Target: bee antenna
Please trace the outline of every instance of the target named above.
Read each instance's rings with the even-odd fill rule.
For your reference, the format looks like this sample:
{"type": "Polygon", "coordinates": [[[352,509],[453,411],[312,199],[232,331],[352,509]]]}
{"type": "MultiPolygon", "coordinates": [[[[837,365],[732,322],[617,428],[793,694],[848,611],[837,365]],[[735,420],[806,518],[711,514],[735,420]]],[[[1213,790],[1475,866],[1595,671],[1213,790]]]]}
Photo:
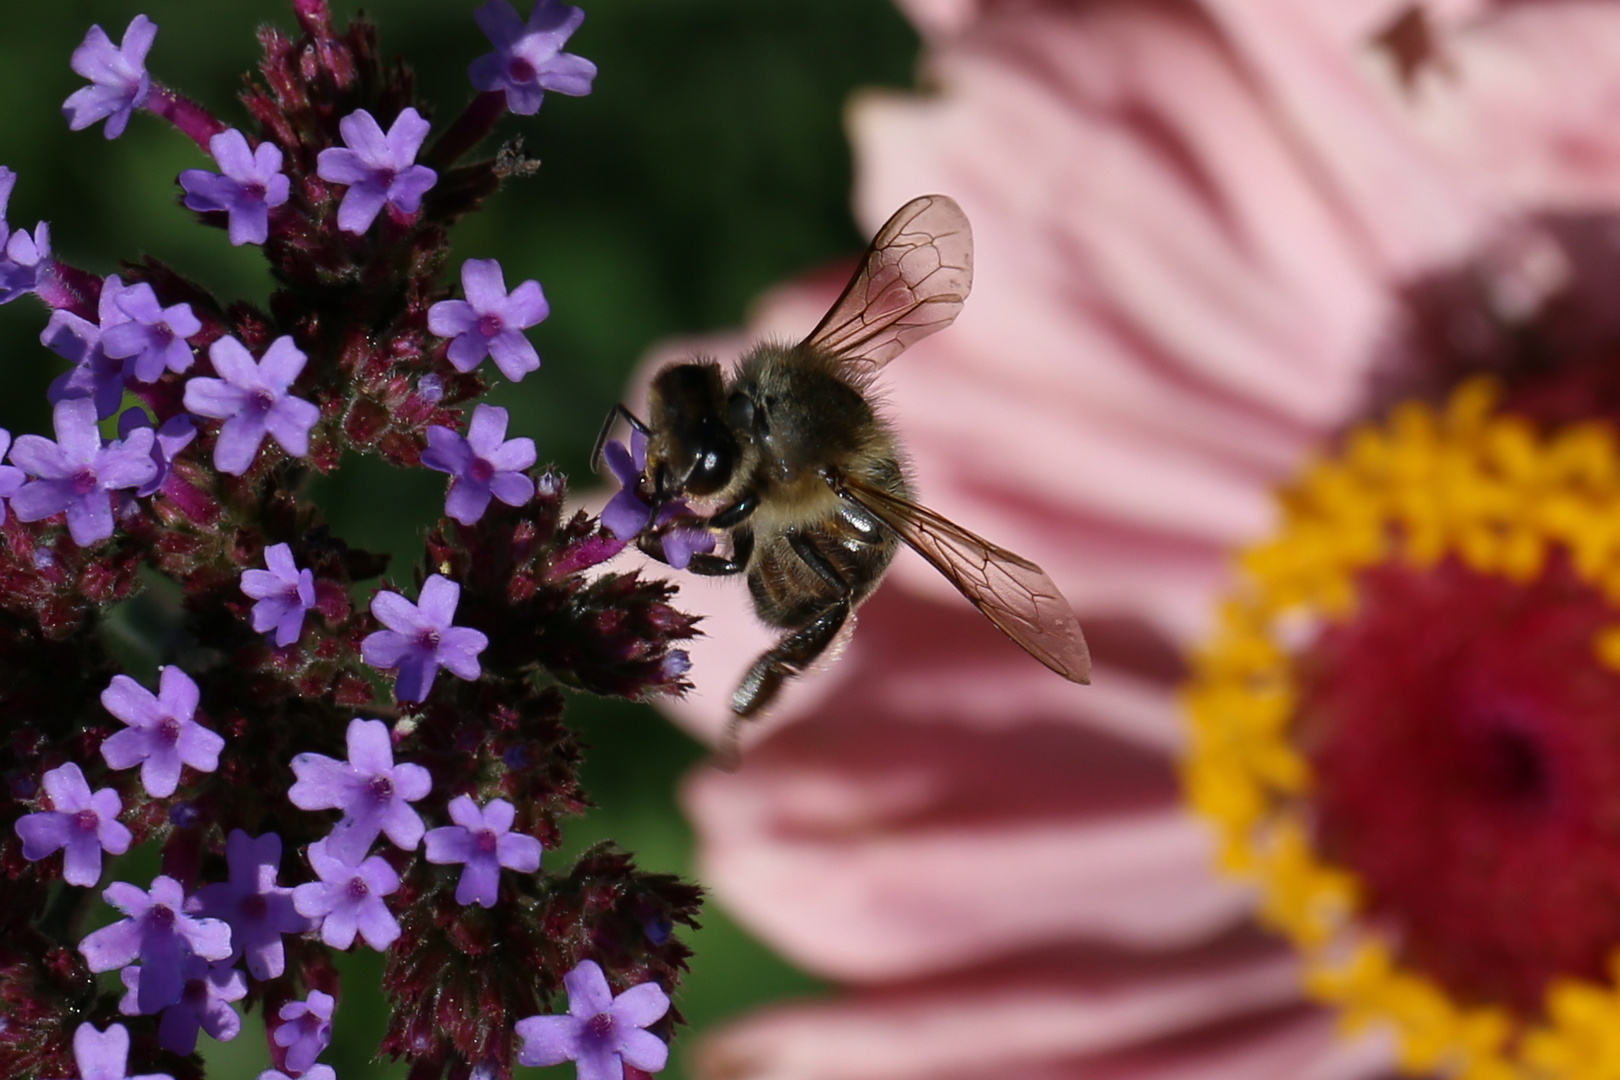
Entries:
{"type": "Polygon", "coordinates": [[[591,471],[600,473],[605,447],[610,438],[615,423],[622,417],[632,428],[645,436],[650,434],[650,429],[622,403],[616,403],[610,409],[596,439],[591,456],[591,471]]]}

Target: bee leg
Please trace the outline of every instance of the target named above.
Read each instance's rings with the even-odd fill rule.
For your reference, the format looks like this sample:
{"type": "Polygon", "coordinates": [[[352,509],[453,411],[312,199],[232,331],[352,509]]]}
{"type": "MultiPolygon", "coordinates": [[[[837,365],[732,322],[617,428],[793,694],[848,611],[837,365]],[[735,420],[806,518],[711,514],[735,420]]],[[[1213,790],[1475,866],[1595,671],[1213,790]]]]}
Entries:
{"type": "Polygon", "coordinates": [[[737,716],[745,718],[756,714],[774,700],[786,680],[801,673],[818,659],[834,641],[847,619],[852,607],[852,592],[844,579],[807,536],[794,532],[787,537],[794,551],[819,577],[836,591],[836,597],[814,615],[807,625],[788,634],[752,665],[733,696],[732,709],[737,716]]]}
{"type": "Polygon", "coordinates": [[[616,403],[609,411],[594,445],[591,458],[591,471],[600,472],[604,449],[609,439],[614,425],[621,417],[634,429],[644,435],[650,434],[647,425],[637,417],[622,403],[616,403]]]}
{"type": "Polygon", "coordinates": [[[739,574],[745,571],[751,557],[754,545],[753,530],[744,528],[732,533],[732,554],[728,557],[704,553],[694,553],[687,567],[690,572],[705,576],[723,576],[739,574]]]}

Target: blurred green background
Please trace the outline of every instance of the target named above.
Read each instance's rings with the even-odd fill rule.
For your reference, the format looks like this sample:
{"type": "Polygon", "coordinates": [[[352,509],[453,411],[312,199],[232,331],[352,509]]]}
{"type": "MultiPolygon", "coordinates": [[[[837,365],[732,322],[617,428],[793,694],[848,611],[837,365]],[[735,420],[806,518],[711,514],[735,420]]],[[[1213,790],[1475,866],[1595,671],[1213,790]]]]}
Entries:
{"type": "MultiPolygon", "coordinates": [[[[842,128],[843,103],[860,86],[911,86],[918,42],[899,14],[882,0],[776,3],[757,0],[612,0],[595,4],[567,48],[598,63],[596,91],[582,100],[549,94],[538,116],[504,120],[496,138],[524,135],[526,152],[544,163],[536,176],[514,184],[457,229],[455,258],[497,257],[510,284],[535,277],[552,303],[551,319],[530,332],[545,365],[521,385],[499,385],[489,399],[512,411],[512,426],[585,488],[591,438],[639,355],[665,336],[739,325],[752,298],[774,283],[863,246],[849,213],[850,159],[842,128]]],[[[0,49],[0,162],[21,174],[7,215],[13,227],[49,220],[58,257],[104,275],[143,253],[162,258],[227,298],[262,299],[270,286],[256,247],[231,248],[222,231],[200,227],[177,203],[176,173],[209,164],[190,142],[153,117],[139,114],[119,141],[67,130],[59,105],[81,82],[67,62],[89,25],[98,22],[118,41],[131,16],[143,11],[161,27],[148,63],[155,77],[238,125],[246,119],[234,96],[258,56],[254,30],[264,22],[294,26],[286,1],[68,0],[51,4],[9,4],[0,49]]],[[[693,876],[691,835],[673,800],[679,777],[704,759],[703,750],[651,710],[581,697],[568,714],[591,746],[585,781],[599,808],[568,830],[568,851],[546,855],[555,867],[598,838],[615,837],[648,868],[693,876]]],[[[678,1000],[697,1033],[766,1000],[813,991],[816,984],[750,939],[712,903],[691,942],[697,954],[678,1000]]],[[[364,9],[379,22],[383,54],[402,56],[417,70],[420,96],[443,123],[468,100],[467,63],[489,47],[472,20],[475,0],[378,0],[364,9]]],[[[419,557],[421,532],[443,505],[440,474],[394,470],[373,460],[351,460],[322,493],[329,514],[350,542],[393,552],[401,570],[419,557]]],[[[0,352],[10,382],[0,402],[0,424],[13,432],[50,430],[44,388],[65,365],[37,343],[47,313],[31,298],[0,308],[0,352]]],[[[329,1061],[343,1080],[404,1075],[404,1068],[369,1063],[383,1022],[374,993],[381,958],[364,948],[352,959],[329,1061]]],[[[234,1044],[203,1042],[215,1080],[255,1077],[267,1060],[255,1017],[234,1044]]],[[[681,1077],[686,1032],[664,1077],[681,1077]]],[[[357,14],[357,4],[336,0],[340,21],[357,14]]],[[[567,1066],[524,1074],[572,1076],[567,1066]]]]}

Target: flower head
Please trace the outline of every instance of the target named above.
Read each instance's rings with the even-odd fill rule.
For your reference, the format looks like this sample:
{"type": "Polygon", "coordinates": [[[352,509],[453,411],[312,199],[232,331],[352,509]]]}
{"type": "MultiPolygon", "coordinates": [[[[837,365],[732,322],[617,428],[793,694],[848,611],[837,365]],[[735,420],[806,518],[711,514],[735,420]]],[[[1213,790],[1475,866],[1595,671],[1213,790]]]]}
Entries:
{"type": "Polygon", "coordinates": [[[569,1013],[565,1016],[533,1016],[517,1022],[515,1031],[524,1041],[517,1058],[523,1064],[533,1066],[555,1065],[570,1060],[576,1062],[579,1080],[623,1080],[625,1063],[649,1073],[661,1070],[667,1062],[668,1047],[661,1039],[644,1030],[668,1011],[670,999],[656,983],[641,983],[614,997],[600,965],[586,959],[565,976],[569,1013]]]}
{"type": "Polygon", "coordinates": [[[53,411],[56,442],[32,434],[18,437],[11,451],[12,460],[33,478],[12,497],[11,507],[21,521],[36,521],[66,511],[69,530],[75,542],[85,547],[112,536],[114,525],[110,492],[139,487],[153,478],[157,469],[150,456],[154,437],[150,430],[138,430],[104,447],[97,427],[96,407],[89,399],[77,398],[57,402],[53,411]]]}
{"type": "MultiPolygon", "coordinates": [[[[241,1000],[248,992],[247,980],[243,973],[225,964],[211,964],[193,954],[183,958],[184,983],[179,1000],[163,1009],[158,1031],[160,1044],[171,1052],[188,1055],[195,1051],[200,1030],[220,1041],[231,1041],[240,1032],[241,1019],[229,1003],[241,1000]]],[[[119,973],[127,991],[118,1008],[126,1015],[142,1014],[139,1002],[143,968],[130,965],[119,973]]]]}
{"type": "Polygon", "coordinates": [[[170,1074],[142,1074],[131,1076],[126,1073],[129,1044],[128,1031],[120,1024],[111,1024],[104,1032],[87,1022],[76,1027],[73,1042],[75,1059],[79,1072],[79,1080],[174,1080],[170,1074]]]}
{"type": "Polygon", "coordinates": [[[64,879],[71,884],[88,887],[95,885],[100,878],[102,851],[118,856],[128,850],[132,837],[129,829],[115,819],[122,809],[121,800],[112,788],[104,788],[92,793],[78,765],[70,762],[46,772],[42,781],[51,802],[51,810],[27,814],[16,821],[14,829],[24,843],[24,858],[39,860],[58,850],[64,850],[64,879]]]}
{"type": "Polygon", "coordinates": [[[275,642],[278,647],[286,647],[298,641],[306,614],[316,603],[314,576],[310,569],[299,569],[294,561],[289,544],[281,543],[265,548],[266,570],[249,569],[242,572],[241,590],[256,601],[251,612],[252,628],[259,633],[275,632],[275,642]]]}
{"type": "Polygon", "coordinates": [[[492,496],[511,506],[521,505],[534,496],[534,481],[522,472],[536,462],[535,442],[526,436],[506,441],[507,413],[503,408],[481,404],[475,408],[465,438],[451,428],[431,424],[426,431],[429,449],[422,454],[422,463],[429,468],[451,474],[452,480],[446,502],[446,514],[465,525],[474,524],[483,514],[492,496]]]}
{"type": "Polygon", "coordinates": [[[99,25],[93,25],[71,57],[71,68],[78,74],[91,80],[92,84],[72,93],[62,106],[71,130],[81,130],[102,119],[107,119],[103,134],[110,140],[122,135],[134,110],[145,103],[151,88],[151,81],[145,67],[145,59],[157,32],[157,25],[144,15],[136,15],[127,27],[122,43],[116,48],[99,25]]]}
{"type": "Polygon", "coordinates": [[[475,12],[477,22],[496,50],[477,58],[468,69],[473,86],[485,91],[505,91],[508,109],[521,116],[537,113],[546,90],[577,96],[589,94],[597,68],[590,60],[561,51],[562,46],[584,20],[583,9],[554,0],[536,0],[526,24],[507,0],[490,0],[475,12]]]}
{"type": "Polygon", "coordinates": [[[267,433],[289,454],[298,458],[308,453],[309,432],[319,417],[319,407],[288,392],[308,360],[288,335],[276,338],[257,363],[240,341],[226,335],[210,345],[209,357],[220,378],[192,377],[185,385],[184,402],[186,409],[203,416],[224,420],[215,448],[215,465],[220,471],[239,476],[250,467],[267,433]]]}
{"type": "Polygon", "coordinates": [[[127,883],[115,882],[103,893],[104,900],[125,914],[125,919],[87,935],[78,947],[93,972],[109,971],[139,961],[143,968],[137,1000],[138,1012],[149,1015],[180,1000],[186,982],[185,958],[193,956],[206,960],[224,960],[231,954],[230,927],[219,919],[190,917],[181,884],[168,876],[155,877],[149,893],[127,883]]]}
{"type": "Polygon", "coordinates": [[[311,924],[294,910],[291,888],[277,885],[282,844],[279,835],[273,832],[254,838],[239,829],[233,829],[227,840],[228,881],[203,885],[192,898],[192,908],[198,913],[225,921],[231,927],[232,959],[244,955],[249,973],[257,980],[279,977],[285,969],[285,952],[281,935],[309,930],[311,924]]]}
{"type": "Polygon", "coordinates": [[[690,562],[693,554],[712,552],[717,544],[714,532],[705,528],[680,524],[669,527],[678,518],[691,516],[691,510],[685,499],[673,499],[662,505],[654,521],[650,504],[640,496],[639,489],[646,466],[647,436],[638,430],[632,433],[629,448],[617,441],[610,441],[603,448],[604,459],[622,487],[608,502],[601,513],[602,524],[620,540],[632,539],[648,528],[664,529],[661,544],[665,559],[675,569],[684,569],[690,562]]]}
{"type": "Polygon", "coordinates": [[[372,633],[362,641],[362,654],[367,664],[379,668],[399,667],[395,693],[400,701],[424,701],[441,665],[462,679],[477,679],[482,672],[477,657],[488,645],[488,636],[477,630],[451,625],[460,596],[460,585],[436,573],[423,583],[418,604],[412,604],[397,593],[381,592],[372,598],[371,611],[388,629],[372,633]]]}
{"type": "Polygon", "coordinates": [[[348,186],[338,210],[339,229],[359,235],[367,231],[384,205],[391,205],[401,214],[409,215],[418,212],[423,194],[438,180],[434,169],[413,163],[431,125],[409,106],[400,112],[386,135],[369,112],[360,109],[341,120],[338,126],[346,147],[323,149],[318,156],[317,173],[324,181],[348,186]]]}
{"type": "Polygon", "coordinates": [[[428,310],[429,329],[435,334],[452,339],[447,354],[451,364],[464,373],[472,370],[487,356],[492,356],[503,374],[515,382],[540,366],[538,354],[522,331],[546,319],[550,308],[537,281],[525,280],[508,295],[497,259],[465,260],[461,276],[466,299],[439,301],[428,310]]]}
{"type": "Polygon", "coordinates": [[[348,949],[358,934],[375,950],[383,951],[401,935],[400,925],[388,908],[384,898],[397,890],[400,883],[397,873],[380,857],[372,856],[355,866],[331,854],[325,840],[309,846],[308,859],[321,881],[298,885],[294,891],[294,903],[299,913],[319,922],[322,940],[333,949],[348,949]]]}
{"type": "Polygon", "coordinates": [[[393,843],[408,851],[420,844],[425,828],[418,813],[407,804],[425,797],[431,788],[431,778],[426,768],[412,763],[395,764],[387,725],[380,720],[351,720],[347,730],[348,762],[338,761],[322,754],[304,753],[293,758],[292,767],[297,779],[287,793],[293,804],[305,810],[340,809],[344,816],[324,843],[329,854],[352,865],[360,862],[379,833],[386,833],[393,843]]]}
{"type": "Polygon", "coordinates": [[[298,1074],[307,1072],[321,1053],[330,1045],[332,1034],[332,1019],[335,1003],[333,996],[318,990],[311,990],[305,1001],[292,1001],[282,1006],[278,1015],[282,1022],[274,1028],[272,1039],[276,1045],[285,1049],[285,1066],[291,1073],[298,1074]]]}
{"type": "Polygon", "coordinates": [[[266,141],[250,151],[245,135],[233,128],[212,136],[209,143],[210,152],[221,169],[221,174],[199,169],[184,170],[179,175],[179,182],[186,193],[184,201],[188,208],[201,212],[226,212],[228,216],[228,235],[232,245],[263,244],[268,237],[269,210],[286,203],[290,194],[290,179],[282,172],[283,152],[274,144],[266,141]]]}
{"type": "Polygon", "coordinates": [[[487,908],[494,905],[498,897],[500,868],[504,867],[522,873],[532,873],[540,867],[542,846],[536,838],[510,832],[515,816],[515,808],[505,799],[494,799],[481,811],[469,796],[461,795],[450,802],[448,810],[455,825],[433,829],[426,834],[426,860],[436,864],[465,864],[456,891],[456,901],[463,905],[475,903],[487,908]]]}
{"type": "Polygon", "coordinates": [[[200,696],[195,682],[178,667],[172,665],[161,668],[159,692],[156,696],[128,676],[116,674],[100,696],[105,709],[129,726],[107,737],[101,745],[102,756],[113,770],[141,765],[141,782],[149,795],[165,799],[176,791],[184,764],[206,773],[218,768],[219,753],[226,743],[219,734],[204,727],[193,718],[200,696]]]}
{"type": "Polygon", "coordinates": [[[193,365],[194,359],[187,339],[201,331],[201,323],[192,312],[190,304],[182,303],[163,308],[150,284],[138,283],[117,292],[115,302],[125,318],[114,325],[101,326],[101,344],[108,357],[126,360],[125,376],[140,382],[153,382],[166,370],[182,373],[193,365]]]}

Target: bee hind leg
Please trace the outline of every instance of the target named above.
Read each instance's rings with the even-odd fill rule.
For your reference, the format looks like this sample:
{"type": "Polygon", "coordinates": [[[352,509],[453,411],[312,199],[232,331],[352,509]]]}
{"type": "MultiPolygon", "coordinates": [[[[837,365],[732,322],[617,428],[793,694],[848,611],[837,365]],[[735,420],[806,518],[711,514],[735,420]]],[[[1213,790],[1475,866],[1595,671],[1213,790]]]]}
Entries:
{"type": "Polygon", "coordinates": [[[787,680],[801,673],[818,659],[836,639],[851,611],[850,597],[846,594],[816,614],[809,624],[787,635],[775,646],[760,656],[750,668],[735,692],[731,702],[732,711],[741,719],[756,715],[773,701],[787,680]]]}

